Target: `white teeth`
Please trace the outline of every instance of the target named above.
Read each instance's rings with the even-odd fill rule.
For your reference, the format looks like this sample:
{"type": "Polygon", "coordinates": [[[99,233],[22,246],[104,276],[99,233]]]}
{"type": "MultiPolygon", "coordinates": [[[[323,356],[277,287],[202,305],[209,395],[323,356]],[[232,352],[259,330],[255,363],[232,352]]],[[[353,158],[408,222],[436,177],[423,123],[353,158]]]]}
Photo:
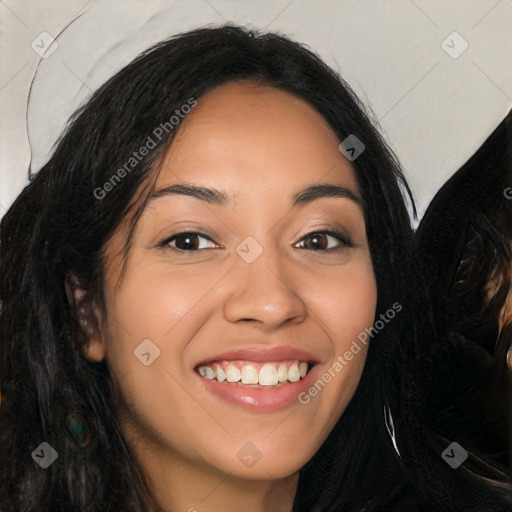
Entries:
{"type": "Polygon", "coordinates": [[[233,365],[229,365],[227,369],[226,377],[228,382],[234,383],[239,382],[241,378],[241,374],[240,370],[233,365]]]}
{"type": "Polygon", "coordinates": [[[242,383],[245,384],[258,384],[258,373],[256,369],[251,365],[244,365],[242,368],[241,377],[242,383]]]}
{"type": "Polygon", "coordinates": [[[288,370],[288,380],[292,382],[297,382],[300,378],[300,374],[299,370],[298,365],[297,363],[293,363],[288,370]]]}
{"type": "Polygon", "coordinates": [[[287,371],[286,366],[285,364],[281,364],[278,369],[277,373],[278,377],[278,381],[281,382],[281,383],[286,381],[287,379],[287,371]]]}
{"type": "Polygon", "coordinates": [[[261,369],[259,373],[259,384],[262,385],[271,385],[269,386],[277,385],[279,381],[277,372],[274,366],[269,364],[265,364],[261,369]]]}
{"type": "Polygon", "coordinates": [[[220,382],[224,382],[226,379],[226,374],[220,365],[217,365],[216,369],[217,379],[220,382]]]}
{"type": "Polygon", "coordinates": [[[200,367],[199,367],[198,371],[200,375],[212,381],[215,377],[215,371],[209,366],[204,365],[200,367]]]}
{"type": "Polygon", "coordinates": [[[211,380],[215,379],[219,382],[237,383],[241,381],[242,384],[250,385],[271,386],[275,386],[281,383],[290,382],[294,383],[305,377],[308,372],[308,363],[304,362],[294,361],[288,369],[287,366],[291,362],[275,363],[266,363],[262,365],[257,363],[245,364],[241,361],[234,364],[225,362],[221,364],[215,363],[211,365],[202,365],[198,367],[197,372],[204,378],[211,380]]]}

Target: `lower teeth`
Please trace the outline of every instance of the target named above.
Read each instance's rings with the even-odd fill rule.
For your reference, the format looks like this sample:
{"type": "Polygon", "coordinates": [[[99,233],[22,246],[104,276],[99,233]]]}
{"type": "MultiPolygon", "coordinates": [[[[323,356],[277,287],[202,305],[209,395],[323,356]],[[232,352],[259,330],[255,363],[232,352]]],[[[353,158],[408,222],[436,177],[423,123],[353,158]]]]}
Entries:
{"type": "Polygon", "coordinates": [[[224,384],[231,384],[243,386],[247,387],[266,388],[273,388],[278,387],[285,384],[290,384],[293,383],[289,381],[281,382],[280,382],[274,385],[254,384],[245,384],[240,381],[236,382],[231,382],[225,381],[221,383],[224,384]]]}

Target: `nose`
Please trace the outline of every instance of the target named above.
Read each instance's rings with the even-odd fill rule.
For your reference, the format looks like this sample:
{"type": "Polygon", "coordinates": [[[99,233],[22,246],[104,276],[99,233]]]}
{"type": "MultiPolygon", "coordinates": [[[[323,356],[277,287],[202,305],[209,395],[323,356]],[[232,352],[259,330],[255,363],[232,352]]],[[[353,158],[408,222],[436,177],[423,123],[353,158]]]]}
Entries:
{"type": "Polygon", "coordinates": [[[307,317],[307,306],[300,297],[297,289],[297,281],[289,267],[285,270],[285,264],[275,250],[272,255],[270,250],[265,249],[259,257],[252,263],[245,262],[242,258],[238,259],[233,270],[230,274],[229,294],[224,303],[224,317],[231,322],[248,321],[257,322],[263,329],[271,330],[285,324],[300,323],[307,317]]]}

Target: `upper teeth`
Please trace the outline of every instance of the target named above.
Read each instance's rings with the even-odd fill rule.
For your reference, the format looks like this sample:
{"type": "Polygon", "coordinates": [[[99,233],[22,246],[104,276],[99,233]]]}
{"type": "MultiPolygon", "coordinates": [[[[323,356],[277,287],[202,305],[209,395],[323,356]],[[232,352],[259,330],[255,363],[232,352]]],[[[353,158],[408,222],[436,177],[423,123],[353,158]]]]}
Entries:
{"type": "Polygon", "coordinates": [[[228,383],[257,384],[265,386],[273,386],[288,381],[293,382],[297,382],[307,374],[308,370],[308,363],[296,361],[287,361],[289,362],[271,363],[248,363],[242,362],[234,363],[222,362],[203,365],[198,368],[198,373],[203,377],[211,380],[215,379],[220,382],[228,381],[228,383]]]}

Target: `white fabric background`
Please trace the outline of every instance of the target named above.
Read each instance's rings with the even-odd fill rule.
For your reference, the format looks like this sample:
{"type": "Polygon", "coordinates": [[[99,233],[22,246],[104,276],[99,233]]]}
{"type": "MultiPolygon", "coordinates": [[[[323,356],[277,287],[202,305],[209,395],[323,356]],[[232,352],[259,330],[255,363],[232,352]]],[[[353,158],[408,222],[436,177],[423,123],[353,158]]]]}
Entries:
{"type": "MultiPolygon", "coordinates": [[[[0,67],[0,214],[4,213],[27,182],[29,163],[35,172],[44,164],[69,115],[103,82],[150,45],[173,34],[201,26],[231,21],[255,28],[278,31],[308,45],[341,74],[371,109],[385,136],[399,157],[414,193],[421,216],[438,189],[474,152],[512,107],[512,0],[443,1],[421,0],[237,0],[151,0],[145,1],[91,0],[0,0],[0,40],[2,57],[0,67]],[[467,41],[468,49],[454,59],[443,49],[442,42],[455,30],[467,41]],[[48,51],[49,57],[42,59],[32,46],[48,51]],[[50,36],[57,39],[58,47],[50,47],[50,36]]],[[[453,54],[463,48],[464,42],[454,38],[446,40],[453,54]]]]}

